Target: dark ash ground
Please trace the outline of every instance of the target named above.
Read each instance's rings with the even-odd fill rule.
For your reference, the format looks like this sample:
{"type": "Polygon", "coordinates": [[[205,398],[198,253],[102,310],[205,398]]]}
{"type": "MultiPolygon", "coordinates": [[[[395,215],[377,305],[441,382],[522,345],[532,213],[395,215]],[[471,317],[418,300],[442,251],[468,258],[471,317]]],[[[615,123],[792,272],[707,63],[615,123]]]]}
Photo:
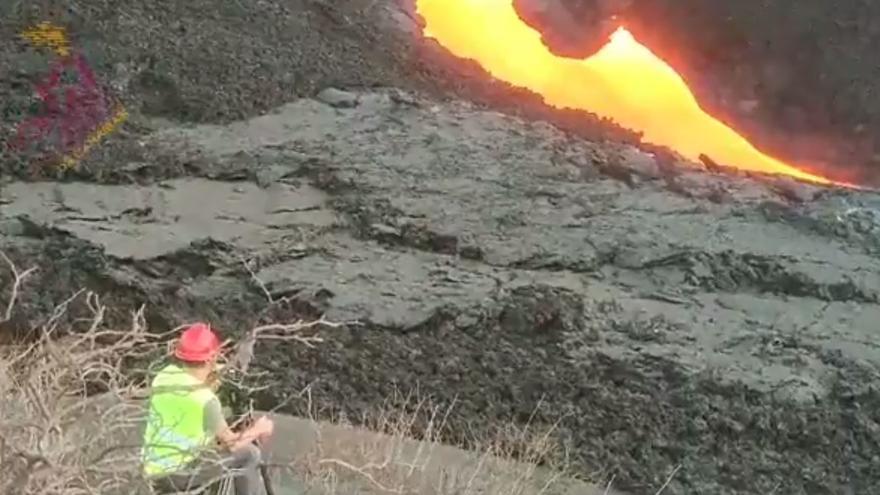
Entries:
{"type": "MultiPolygon", "coordinates": [[[[677,464],[682,466],[668,493],[752,494],[756,493],[867,494],[880,491],[877,375],[880,352],[874,338],[880,318],[880,199],[876,195],[814,188],[776,179],[722,175],[674,167],[669,152],[653,158],[623,144],[636,136],[581,114],[551,112],[532,97],[493,82],[401,29],[382,2],[260,2],[242,13],[241,3],[194,2],[172,13],[150,3],[75,3],[71,21],[96,68],[121,86],[133,119],[67,178],[28,168],[26,158],[6,156],[1,163],[0,248],[22,264],[43,267],[5,333],[25,332],[36,317],[83,285],[101,291],[119,310],[118,318],[145,301],[153,327],[164,330],[190,318],[208,319],[231,334],[261,321],[325,312],[330,319],[364,322],[324,334],[328,341],[315,351],[289,345],[261,349],[260,368],[270,372],[274,387],[264,406],[316,380],[314,395],[326,409],[356,417],[396,390],[418,389],[443,404],[458,400],[452,420],[458,441],[511,419],[525,422],[540,402],[539,421],[563,420],[559,443],[570,449],[579,473],[600,481],[615,475],[617,487],[635,494],[654,493],[677,464]],[[270,305],[241,264],[248,258],[274,298],[290,301],[270,305]],[[353,92],[315,95],[326,86],[349,88],[353,92]],[[569,132],[530,119],[542,116],[569,132]]],[[[25,100],[30,72],[3,71],[4,102],[25,100]]],[[[1,64],[19,69],[27,56],[5,46],[1,64]]],[[[16,10],[15,22],[36,18],[16,10]]],[[[20,27],[6,23],[7,36],[20,27]]]]}

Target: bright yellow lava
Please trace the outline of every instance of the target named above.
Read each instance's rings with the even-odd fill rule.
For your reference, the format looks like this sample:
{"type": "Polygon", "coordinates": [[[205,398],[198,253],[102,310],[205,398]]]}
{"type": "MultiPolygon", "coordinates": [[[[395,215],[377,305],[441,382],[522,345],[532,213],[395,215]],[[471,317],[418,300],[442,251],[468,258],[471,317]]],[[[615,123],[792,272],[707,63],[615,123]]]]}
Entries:
{"type": "Polygon", "coordinates": [[[433,38],[458,57],[473,59],[496,78],[541,94],[547,104],[559,108],[583,109],[612,119],[622,126],[643,132],[645,141],[670,147],[691,160],[697,161],[701,153],[719,163],[751,171],[785,174],[814,182],[831,183],[828,179],[805,172],[760,152],[743,137],[702,110],[684,81],[671,67],[635,40],[629,32],[621,27],[613,34],[609,43],[593,56],[580,60],[556,56],[544,45],[539,34],[518,17],[511,0],[416,0],[417,11],[426,21],[425,36],[433,38]]]}

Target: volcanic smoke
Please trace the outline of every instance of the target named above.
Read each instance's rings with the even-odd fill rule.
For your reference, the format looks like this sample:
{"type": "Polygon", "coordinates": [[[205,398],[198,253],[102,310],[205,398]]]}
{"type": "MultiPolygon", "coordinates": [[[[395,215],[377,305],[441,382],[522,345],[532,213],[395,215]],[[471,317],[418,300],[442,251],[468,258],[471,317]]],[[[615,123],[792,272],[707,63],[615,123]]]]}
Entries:
{"type": "Polygon", "coordinates": [[[645,141],[671,148],[694,162],[702,153],[718,163],[744,170],[767,173],[783,174],[818,183],[833,183],[829,179],[806,172],[763,153],[732,129],[703,111],[682,77],[670,66],[640,43],[623,27],[618,29],[603,48],[591,57],[581,60],[556,56],[543,44],[540,34],[518,17],[511,0],[416,0],[416,10],[425,20],[424,36],[434,39],[456,56],[475,60],[492,76],[516,86],[525,88],[542,95],[546,104],[558,108],[582,109],[613,120],[620,125],[643,133],[645,141]]]}

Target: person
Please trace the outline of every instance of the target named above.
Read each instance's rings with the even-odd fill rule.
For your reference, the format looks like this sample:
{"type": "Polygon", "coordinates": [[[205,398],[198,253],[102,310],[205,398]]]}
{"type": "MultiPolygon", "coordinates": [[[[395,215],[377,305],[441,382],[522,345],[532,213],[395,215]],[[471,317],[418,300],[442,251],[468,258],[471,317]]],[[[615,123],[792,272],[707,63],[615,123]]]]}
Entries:
{"type": "Polygon", "coordinates": [[[267,417],[259,417],[248,427],[239,432],[232,431],[224,417],[220,401],[214,391],[214,380],[221,348],[220,339],[207,323],[195,323],[184,330],[176,344],[173,362],[159,371],[152,381],[142,453],[143,472],[154,488],[163,493],[191,490],[210,484],[226,476],[233,476],[236,495],[257,495],[263,486],[259,471],[262,455],[258,445],[268,440],[274,430],[273,422],[267,417]]]}

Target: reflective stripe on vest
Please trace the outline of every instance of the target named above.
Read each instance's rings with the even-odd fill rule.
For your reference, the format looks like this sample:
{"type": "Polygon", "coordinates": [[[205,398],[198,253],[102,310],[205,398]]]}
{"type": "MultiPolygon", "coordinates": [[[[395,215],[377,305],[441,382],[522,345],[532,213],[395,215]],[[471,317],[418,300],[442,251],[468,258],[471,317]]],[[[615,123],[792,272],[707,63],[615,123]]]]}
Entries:
{"type": "Polygon", "coordinates": [[[211,437],[204,430],[204,413],[206,404],[215,397],[214,393],[186,371],[175,365],[169,365],[160,371],[153,381],[147,423],[144,433],[143,462],[144,473],[149,476],[171,473],[180,470],[197,457],[201,450],[210,443],[211,437]]]}

